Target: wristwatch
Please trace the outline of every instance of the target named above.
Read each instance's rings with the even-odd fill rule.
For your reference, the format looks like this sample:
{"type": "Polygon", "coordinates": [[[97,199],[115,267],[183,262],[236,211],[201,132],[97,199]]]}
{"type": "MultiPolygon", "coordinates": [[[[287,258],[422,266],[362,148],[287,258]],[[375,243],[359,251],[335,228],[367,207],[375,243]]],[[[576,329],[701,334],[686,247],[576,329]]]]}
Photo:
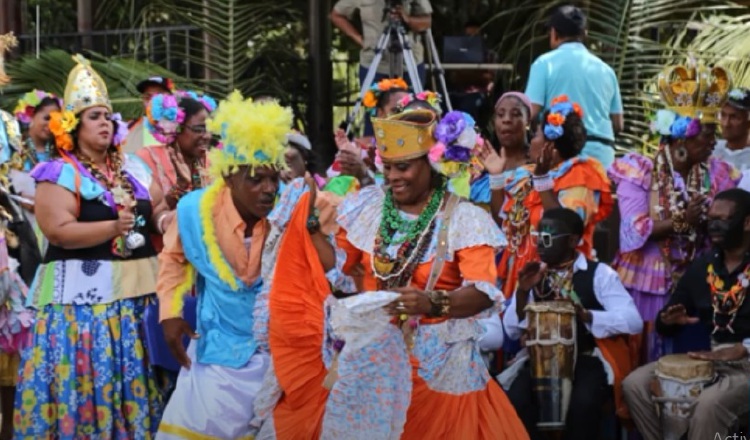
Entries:
{"type": "Polygon", "coordinates": [[[314,209],[314,210],[309,216],[307,220],[306,226],[309,233],[312,234],[317,233],[320,229],[319,213],[318,209],[314,209]]]}

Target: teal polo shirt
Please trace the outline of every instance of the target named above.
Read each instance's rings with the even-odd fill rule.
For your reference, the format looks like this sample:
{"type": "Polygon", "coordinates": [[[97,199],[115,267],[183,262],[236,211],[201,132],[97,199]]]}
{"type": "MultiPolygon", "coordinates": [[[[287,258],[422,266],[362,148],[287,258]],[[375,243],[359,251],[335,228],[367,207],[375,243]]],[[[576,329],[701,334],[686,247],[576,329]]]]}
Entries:
{"type": "MultiPolygon", "coordinates": [[[[571,101],[579,103],[584,113],[584,124],[589,135],[613,141],[614,135],[610,114],[623,114],[622,100],[617,78],[613,69],[587,49],[584,44],[577,42],[568,42],[561,45],[556,49],[537,58],[532,65],[525,93],[533,103],[542,106],[543,110],[549,107],[551,100],[564,93],[571,101]]],[[[610,147],[597,142],[588,141],[585,150],[590,150],[594,147],[610,147]]]]}

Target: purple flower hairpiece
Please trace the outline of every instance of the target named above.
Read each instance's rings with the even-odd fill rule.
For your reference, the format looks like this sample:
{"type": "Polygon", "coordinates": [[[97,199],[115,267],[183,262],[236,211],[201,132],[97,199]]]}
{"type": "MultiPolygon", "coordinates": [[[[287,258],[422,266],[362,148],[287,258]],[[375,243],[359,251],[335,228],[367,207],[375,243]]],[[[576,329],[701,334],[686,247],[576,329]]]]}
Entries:
{"type": "Polygon", "coordinates": [[[453,111],[446,114],[438,124],[435,130],[435,138],[441,143],[447,146],[456,141],[466,127],[466,120],[463,113],[458,111],[453,111]]]}

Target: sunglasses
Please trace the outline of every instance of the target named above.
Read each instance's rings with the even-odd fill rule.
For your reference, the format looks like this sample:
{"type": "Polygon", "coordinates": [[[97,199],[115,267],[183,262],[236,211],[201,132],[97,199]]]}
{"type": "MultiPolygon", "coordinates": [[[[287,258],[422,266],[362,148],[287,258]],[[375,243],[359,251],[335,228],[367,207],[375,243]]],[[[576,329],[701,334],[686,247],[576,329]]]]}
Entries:
{"type": "Polygon", "coordinates": [[[552,234],[544,232],[531,232],[530,234],[537,239],[537,242],[542,244],[546,248],[552,247],[553,240],[564,237],[573,235],[569,233],[557,234],[552,234]]]}

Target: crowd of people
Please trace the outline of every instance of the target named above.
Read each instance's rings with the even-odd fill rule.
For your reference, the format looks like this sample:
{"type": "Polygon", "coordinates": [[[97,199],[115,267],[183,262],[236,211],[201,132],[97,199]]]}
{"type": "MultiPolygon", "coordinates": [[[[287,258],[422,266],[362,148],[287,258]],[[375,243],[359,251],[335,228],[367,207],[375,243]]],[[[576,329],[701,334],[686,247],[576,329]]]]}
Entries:
{"type": "MultiPolygon", "coordinates": [[[[142,118],[128,123],[113,111],[106,84],[85,58],[77,55],[62,98],[38,89],[23,95],[13,113],[0,112],[0,294],[0,367],[1,439],[541,439],[600,439],[606,417],[614,416],[644,440],[722,438],[742,428],[750,408],[750,303],[744,303],[750,284],[750,89],[733,87],[729,74],[720,67],[667,66],[657,80],[663,106],[649,127],[660,148],[653,156],[631,153],[615,158],[611,145],[624,120],[615,73],[584,47],[585,17],[576,7],[561,7],[550,18],[551,51],[533,64],[526,93],[510,90],[497,100],[493,119],[497,145],[482,138],[470,114],[443,110],[438,93],[411,93],[406,80],[383,77],[363,97],[373,134],[353,139],[337,131],[338,156],[326,173],[320,173],[311,140],[292,128],[292,111],[272,99],[252,99],[235,92],[218,101],[203,92],[178,90],[167,77],[148,77],[137,86],[145,104],[142,118]],[[597,258],[593,233],[619,210],[619,248],[610,266],[597,258]]],[[[336,10],[341,20],[349,11],[343,1],[336,10]]]]}

